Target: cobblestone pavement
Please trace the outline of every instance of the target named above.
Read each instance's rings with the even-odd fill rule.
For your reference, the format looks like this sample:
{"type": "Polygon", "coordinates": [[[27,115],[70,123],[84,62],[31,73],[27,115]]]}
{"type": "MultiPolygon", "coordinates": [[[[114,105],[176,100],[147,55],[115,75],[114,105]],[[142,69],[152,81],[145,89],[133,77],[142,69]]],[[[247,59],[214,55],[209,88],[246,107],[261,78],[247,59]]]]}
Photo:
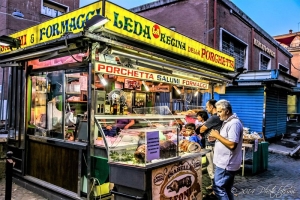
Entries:
{"type": "MultiPolygon", "coordinates": [[[[245,167],[245,176],[241,176],[241,172],[238,173],[235,179],[234,190],[236,200],[260,200],[275,199],[300,200],[300,169],[299,165],[300,163],[300,159],[292,158],[288,156],[280,154],[269,153],[269,157],[268,170],[252,176],[250,167],[245,167]]],[[[42,197],[13,183],[12,188],[12,200],[46,200],[42,197]]],[[[204,188],[210,184],[210,181],[207,173],[203,173],[203,195],[210,193],[204,188]]],[[[0,181],[0,199],[4,199],[5,195],[5,178],[0,181]]],[[[204,198],[204,200],[211,199],[216,199],[210,196],[204,198]]]]}
{"type": "MultiPolygon", "coordinates": [[[[14,200],[46,200],[46,199],[18,185],[13,183],[12,186],[12,192],[11,199],[14,200]]],[[[0,199],[3,200],[5,199],[5,180],[4,178],[0,180],[0,199]]]]}
{"type": "MultiPolygon", "coordinates": [[[[235,200],[258,200],[277,199],[300,200],[300,159],[293,158],[285,155],[279,154],[269,153],[268,170],[252,176],[250,166],[246,166],[245,171],[245,176],[241,176],[241,170],[235,178],[234,188],[233,191],[235,194],[235,200]]],[[[207,194],[209,192],[205,188],[209,183],[209,178],[207,173],[203,175],[203,194],[207,194]]],[[[211,197],[203,199],[216,199],[211,197]]]]}

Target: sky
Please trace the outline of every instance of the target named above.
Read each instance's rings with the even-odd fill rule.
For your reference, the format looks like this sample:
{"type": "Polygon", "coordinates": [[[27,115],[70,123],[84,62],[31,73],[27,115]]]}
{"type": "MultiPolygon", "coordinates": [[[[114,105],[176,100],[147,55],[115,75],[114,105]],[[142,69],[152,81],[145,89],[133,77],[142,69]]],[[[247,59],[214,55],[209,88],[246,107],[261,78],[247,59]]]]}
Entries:
{"type": "MultiPolygon", "coordinates": [[[[269,35],[274,36],[286,34],[291,30],[294,32],[300,32],[300,0],[230,0],[247,15],[259,26],[266,31],[269,35]]],[[[111,0],[109,1],[128,9],[151,2],[156,0],[111,0]]],[[[98,1],[96,0],[80,0],[80,7],[98,1]]]]}

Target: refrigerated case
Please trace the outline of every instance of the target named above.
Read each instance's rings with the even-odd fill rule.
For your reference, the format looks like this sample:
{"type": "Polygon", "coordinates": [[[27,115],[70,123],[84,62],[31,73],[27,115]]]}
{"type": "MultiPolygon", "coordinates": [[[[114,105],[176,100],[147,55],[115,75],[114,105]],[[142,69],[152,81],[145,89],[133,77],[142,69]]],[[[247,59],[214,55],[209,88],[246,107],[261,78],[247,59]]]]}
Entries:
{"type": "Polygon", "coordinates": [[[95,131],[95,155],[104,159],[106,155],[109,167],[109,181],[115,184],[111,192],[115,195],[114,199],[126,199],[132,197],[148,199],[162,199],[179,197],[184,195],[191,198],[192,193],[196,199],[202,199],[202,193],[201,188],[202,180],[201,158],[207,151],[195,144],[195,148],[184,151],[180,146],[185,139],[181,135],[178,120],[184,120],[184,115],[173,115],[167,106],[156,107],[134,108],[134,114],[123,116],[119,116],[95,115],[95,121],[97,125],[95,131]],[[105,135],[105,127],[117,124],[119,120],[129,120],[135,120],[135,124],[128,129],[121,130],[113,137],[105,135]],[[177,182],[182,182],[186,180],[184,185],[175,186],[177,182]]]}

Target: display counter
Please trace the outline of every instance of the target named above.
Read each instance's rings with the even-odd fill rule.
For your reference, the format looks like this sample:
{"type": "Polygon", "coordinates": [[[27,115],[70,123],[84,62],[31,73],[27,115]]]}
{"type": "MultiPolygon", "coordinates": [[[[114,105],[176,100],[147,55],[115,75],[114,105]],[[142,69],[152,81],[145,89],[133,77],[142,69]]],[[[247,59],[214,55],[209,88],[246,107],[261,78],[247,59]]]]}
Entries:
{"type": "Polygon", "coordinates": [[[114,187],[111,193],[115,194],[115,199],[165,199],[186,197],[191,198],[202,199],[202,193],[201,189],[202,179],[202,158],[208,151],[201,148],[199,144],[182,137],[177,122],[178,119],[184,119],[185,115],[172,115],[167,106],[147,108],[135,110],[136,114],[126,115],[95,115],[95,121],[97,125],[95,128],[95,156],[102,155],[103,159],[107,155],[109,170],[109,182],[114,183],[114,187]],[[105,130],[108,128],[114,131],[112,127],[117,125],[119,120],[127,120],[134,120],[134,124],[128,129],[121,129],[112,134],[105,130]]]}

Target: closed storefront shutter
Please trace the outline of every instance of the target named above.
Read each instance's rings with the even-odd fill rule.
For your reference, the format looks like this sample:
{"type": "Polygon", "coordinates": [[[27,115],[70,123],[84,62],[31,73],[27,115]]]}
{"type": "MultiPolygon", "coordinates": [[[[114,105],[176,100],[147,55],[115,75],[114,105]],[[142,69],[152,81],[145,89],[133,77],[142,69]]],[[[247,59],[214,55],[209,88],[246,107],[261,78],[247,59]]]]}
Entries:
{"type": "Polygon", "coordinates": [[[254,131],[260,133],[263,131],[263,116],[264,94],[264,89],[263,85],[258,87],[227,87],[226,90],[226,94],[224,94],[220,95],[220,99],[224,99],[229,100],[233,108],[233,112],[236,113],[241,120],[244,126],[250,128],[250,131],[254,131]]]}
{"type": "Polygon", "coordinates": [[[266,92],[266,132],[265,134],[266,138],[271,138],[279,136],[286,133],[286,127],[287,107],[287,95],[286,91],[280,91],[277,89],[268,89],[266,92]]]}

